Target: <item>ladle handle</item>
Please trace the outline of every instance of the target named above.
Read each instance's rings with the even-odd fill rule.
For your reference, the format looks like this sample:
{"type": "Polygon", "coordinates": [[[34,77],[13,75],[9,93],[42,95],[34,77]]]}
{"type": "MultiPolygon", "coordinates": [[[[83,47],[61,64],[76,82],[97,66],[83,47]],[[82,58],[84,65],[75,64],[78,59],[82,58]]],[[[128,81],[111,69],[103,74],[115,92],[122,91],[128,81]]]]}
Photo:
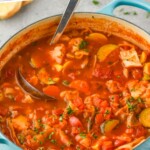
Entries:
{"type": "Polygon", "coordinates": [[[143,0],[113,0],[113,1],[109,3],[109,4],[105,6],[97,12],[99,13],[103,13],[104,14],[113,16],[113,12],[116,7],[123,5],[127,5],[137,7],[145,10],[146,11],[150,12],[150,2],[147,2],[143,0]]]}
{"type": "Polygon", "coordinates": [[[66,12],[64,12],[58,27],[55,34],[54,35],[52,39],[50,44],[53,44],[57,42],[62,34],[70,19],[72,15],[77,4],[79,0],[69,0],[69,3],[65,11],[66,12]]]}

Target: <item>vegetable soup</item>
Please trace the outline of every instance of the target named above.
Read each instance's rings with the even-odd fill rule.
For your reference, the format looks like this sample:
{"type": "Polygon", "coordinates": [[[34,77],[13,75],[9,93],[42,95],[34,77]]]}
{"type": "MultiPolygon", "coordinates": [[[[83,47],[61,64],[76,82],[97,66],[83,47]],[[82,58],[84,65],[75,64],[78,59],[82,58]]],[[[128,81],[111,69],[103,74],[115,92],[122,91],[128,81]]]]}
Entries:
{"type": "Polygon", "coordinates": [[[150,62],[149,53],[122,39],[112,35],[96,32],[89,30],[73,30],[64,34],[57,44],[49,45],[49,38],[45,38],[31,44],[12,58],[1,71],[0,82],[0,130],[12,141],[25,150],[101,150],[127,150],[149,136],[150,117],[146,117],[150,114],[150,62]],[[33,98],[19,87],[15,78],[15,71],[19,68],[28,82],[46,94],[55,97],[57,101],[50,101],[42,99],[38,100],[33,98]]]}

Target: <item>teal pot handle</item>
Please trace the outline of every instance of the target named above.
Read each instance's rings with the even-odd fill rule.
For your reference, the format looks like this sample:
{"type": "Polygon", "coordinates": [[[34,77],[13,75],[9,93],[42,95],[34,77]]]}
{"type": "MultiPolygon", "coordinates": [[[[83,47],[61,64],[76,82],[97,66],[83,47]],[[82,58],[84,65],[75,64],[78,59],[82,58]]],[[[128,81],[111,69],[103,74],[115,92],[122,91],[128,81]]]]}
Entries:
{"type": "Polygon", "coordinates": [[[113,16],[113,12],[116,7],[123,5],[127,5],[137,7],[145,10],[146,11],[150,12],[150,3],[148,2],[143,1],[145,0],[113,0],[113,1],[109,3],[109,4],[105,6],[101,9],[98,11],[96,12],[101,13],[103,13],[104,14],[113,16]]]}
{"type": "Polygon", "coordinates": [[[23,150],[17,146],[10,141],[1,133],[0,134],[0,150],[23,150]]]}

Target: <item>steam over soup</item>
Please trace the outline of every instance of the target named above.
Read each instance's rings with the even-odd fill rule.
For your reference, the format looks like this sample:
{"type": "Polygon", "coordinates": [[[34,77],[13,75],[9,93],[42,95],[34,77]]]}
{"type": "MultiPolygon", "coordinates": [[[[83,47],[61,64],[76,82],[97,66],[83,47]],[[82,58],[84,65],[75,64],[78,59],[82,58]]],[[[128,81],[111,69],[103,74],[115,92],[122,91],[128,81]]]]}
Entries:
{"type": "Polygon", "coordinates": [[[149,135],[150,121],[150,61],[150,57],[148,52],[140,49],[136,46],[115,36],[84,30],[74,30],[63,35],[58,43],[50,46],[48,42],[49,38],[42,39],[29,45],[23,50],[12,58],[1,71],[0,84],[0,129],[8,138],[21,147],[26,150],[112,150],[117,149],[124,150],[128,150],[129,144],[131,148],[149,135]],[[22,90],[17,84],[15,78],[15,71],[21,67],[21,72],[28,82],[46,94],[57,98],[57,101],[37,100],[33,98],[22,90]]]}

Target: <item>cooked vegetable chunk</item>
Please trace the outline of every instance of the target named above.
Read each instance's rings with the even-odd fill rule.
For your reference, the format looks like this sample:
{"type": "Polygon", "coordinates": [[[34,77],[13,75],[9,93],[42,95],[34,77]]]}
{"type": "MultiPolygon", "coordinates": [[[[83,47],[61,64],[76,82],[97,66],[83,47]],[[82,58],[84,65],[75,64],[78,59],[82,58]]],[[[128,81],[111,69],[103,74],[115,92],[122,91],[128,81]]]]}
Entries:
{"type": "Polygon", "coordinates": [[[113,51],[117,49],[118,46],[113,44],[108,44],[106,45],[105,45],[101,47],[100,48],[97,53],[97,56],[100,62],[104,61],[109,54],[113,51]]]}
{"type": "Polygon", "coordinates": [[[116,120],[112,119],[114,120],[109,120],[105,122],[101,125],[101,131],[102,133],[106,133],[110,132],[119,124],[119,120],[116,120]]]}
{"type": "Polygon", "coordinates": [[[133,67],[142,67],[142,65],[140,61],[137,53],[135,49],[130,49],[132,50],[121,50],[120,53],[120,57],[122,60],[123,64],[126,68],[133,67]]]}
{"type": "Polygon", "coordinates": [[[150,108],[147,108],[143,110],[140,114],[139,119],[143,126],[146,127],[150,127],[150,108]]]}

